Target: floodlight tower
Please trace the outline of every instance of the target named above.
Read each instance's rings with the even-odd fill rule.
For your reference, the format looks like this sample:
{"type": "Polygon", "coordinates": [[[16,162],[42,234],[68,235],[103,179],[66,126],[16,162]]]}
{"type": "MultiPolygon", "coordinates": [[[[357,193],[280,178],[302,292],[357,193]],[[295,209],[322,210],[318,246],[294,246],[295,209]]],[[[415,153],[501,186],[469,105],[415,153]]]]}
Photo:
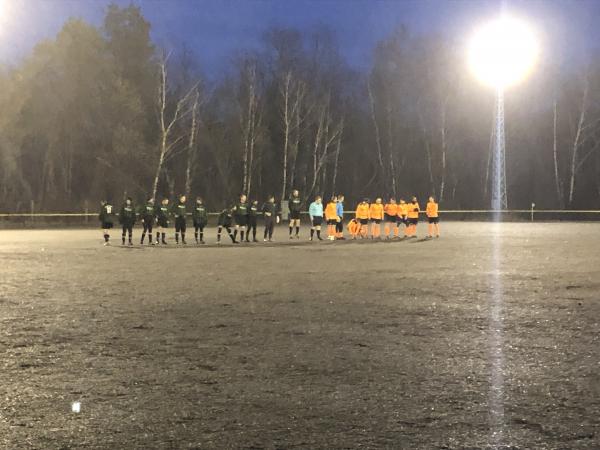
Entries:
{"type": "Polygon", "coordinates": [[[508,209],[506,182],[505,147],[504,103],[504,91],[503,87],[497,87],[496,100],[495,119],[496,123],[495,146],[495,150],[493,156],[493,180],[491,204],[491,208],[495,211],[508,209]]]}
{"type": "Polygon", "coordinates": [[[472,38],[469,53],[469,63],[474,74],[484,83],[493,87],[496,91],[495,124],[495,141],[493,157],[493,173],[492,199],[491,206],[494,211],[504,210],[508,208],[506,181],[505,146],[504,94],[506,88],[525,78],[533,66],[537,57],[537,43],[534,34],[524,22],[510,16],[503,10],[500,17],[484,25],[477,30],[472,38]]]}

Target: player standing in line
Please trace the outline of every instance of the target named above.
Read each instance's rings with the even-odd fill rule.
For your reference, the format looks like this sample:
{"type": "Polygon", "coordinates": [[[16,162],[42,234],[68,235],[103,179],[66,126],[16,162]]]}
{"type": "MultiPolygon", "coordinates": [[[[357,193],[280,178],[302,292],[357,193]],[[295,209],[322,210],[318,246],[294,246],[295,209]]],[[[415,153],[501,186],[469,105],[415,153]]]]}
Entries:
{"type": "Polygon", "coordinates": [[[234,241],[237,237],[238,232],[240,232],[240,242],[244,242],[244,232],[246,231],[248,223],[248,211],[249,207],[247,202],[247,198],[245,194],[241,194],[239,200],[239,202],[234,206],[232,211],[235,224],[234,237],[234,241]]]}
{"type": "Polygon", "coordinates": [[[248,209],[248,225],[247,229],[246,242],[249,242],[250,236],[251,231],[252,233],[252,242],[257,242],[256,236],[257,230],[257,219],[259,211],[258,200],[253,200],[248,209]]]}
{"type": "Polygon", "coordinates": [[[192,213],[195,240],[196,244],[200,243],[205,245],[204,236],[204,228],[206,227],[208,220],[208,216],[206,208],[201,197],[197,197],[196,204],[192,213]]]}
{"type": "Polygon", "coordinates": [[[413,197],[411,203],[408,204],[408,221],[409,225],[408,230],[409,237],[413,238],[417,238],[417,227],[419,220],[419,216],[420,208],[416,197],[413,197]]]}
{"type": "Polygon", "coordinates": [[[336,239],[344,240],[343,230],[344,224],[343,226],[344,214],[344,195],[337,195],[337,211],[338,221],[336,227],[336,239]]]}
{"type": "Polygon", "coordinates": [[[384,210],[382,202],[382,199],[378,197],[374,203],[370,205],[369,213],[371,221],[371,239],[380,238],[381,232],[381,223],[384,217],[384,210]]]}
{"type": "Polygon", "coordinates": [[[438,204],[435,202],[435,198],[432,196],[430,196],[426,208],[426,214],[428,218],[429,223],[428,228],[428,234],[427,238],[432,239],[435,231],[435,237],[438,238],[440,237],[439,224],[438,204]]]}
{"type": "Polygon", "coordinates": [[[155,218],[155,208],[154,199],[150,198],[145,205],[140,208],[139,216],[140,215],[142,219],[143,230],[141,237],[140,243],[142,246],[147,232],[148,234],[149,244],[154,246],[153,239],[153,226],[155,218]]]}
{"type": "Polygon", "coordinates": [[[330,201],[327,205],[325,209],[325,218],[327,222],[327,240],[336,240],[336,234],[337,226],[339,219],[337,212],[337,197],[333,196],[330,201]]]}
{"type": "Polygon", "coordinates": [[[109,230],[113,228],[114,220],[114,208],[108,200],[101,200],[101,210],[99,214],[99,220],[101,223],[101,227],[103,231],[104,245],[106,246],[110,245],[110,239],[109,230]]]}
{"type": "Polygon", "coordinates": [[[369,213],[370,208],[369,207],[369,199],[365,198],[357,205],[355,216],[359,223],[360,224],[359,233],[362,239],[366,238],[368,233],[368,225],[370,216],[369,213]]]}
{"type": "Polygon", "coordinates": [[[131,196],[127,198],[121,208],[119,216],[119,221],[122,226],[122,245],[125,245],[126,234],[128,234],[128,242],[129,246],[133,246],[132,239],[132,232],[136,219],[136,214],[131,196]]]}
{"type": "Polygon", "coordinates": [[[279,211],[277,205],[275,202],[275,197],[271,195],[266,203],[262,206],[262,211],[264,219],[264,226],[265,224],[263,242],[271,242],[272,240],[274,228],[275,224],[280,222],[279,211]]]}
{"type": "Polygon", "coordinates": [[[404,233],[403,238],[407,238],[408,236],[408,225],[409,227],[408,218],[408,205],[405,201],[405,200],[401,198],[399,203],[398,206],[398,213],[399,223],[405,224],[404,225],[404,233]]]}
{"type": "Polygon", "coordinates": [[[322,200],[321,196],[316,196],[314,202],[311,203],[309,207],[309,213],[311,224],[310,241],[312,241],[316,230],[318,240],[323,240],[321,237],[321,225],[323,221],[323,209],[322,200]]]}
{"type": "Polygon", "coordinates": [[[391,237],[390,234],[393,228],[393,237],[396,238],[398,237],[399,231],[397,223],[398,219],[398,206],[394,197],[390,197],[389,201],[384,207],[384,219],[385,223],[384,228],[384,232],[388,241],[391,237]]]}
{"type": "Polygon", "coordinates": [[[162,243],[163,245],[167,245],[166,238],[166,232],[168,228],[169,224],[169,217],[170,213],[169,208],[169,202],[168,198],[164,198],[158,206],[155,213],[158,229],[156,233],[156,244],[162,243]]]}
{"type": "Polygon", "coordinates": [[[289,238],[293,239],[292,233],[295,226],[295,235],[296,239],[299,239],[300,221],[300,216],[302,204],[302,201],[299,195],[299,191],[294,189],[288,203],[290,217],[289,226],[289,238]]]}
{"type": "Polygon", "coordinates": [[[220,214],[218,218],[217,239],[217,244],[221,244],[221,237],[222,229],[225,228],[229,236],[234,244],[239,243],[235,239],[234,235],[233,235],[231,230],[232,220],[232,213],[230,209],[226,207],[220,214]]]}
{"type": "Polygon", "coordinates": [[[185,195],[180,195],[178,202],[174,205],[172,213],[175,220],[175,238],[176,244],[179,244],[179,233],[181,233],[181,240],[182,244],[186,245],[185,237],[187,225],[186,222],[187,218],[186,197],[185,195]]]}

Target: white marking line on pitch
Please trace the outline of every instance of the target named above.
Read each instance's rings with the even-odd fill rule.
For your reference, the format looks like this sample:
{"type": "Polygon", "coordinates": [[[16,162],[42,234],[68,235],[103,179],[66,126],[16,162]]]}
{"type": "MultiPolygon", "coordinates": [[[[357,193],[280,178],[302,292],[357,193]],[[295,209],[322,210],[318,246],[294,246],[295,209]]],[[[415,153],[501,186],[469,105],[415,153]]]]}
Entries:
{"type": "Polygon", "coordinates": [[[496,448],[503,444],[505,427],[504,414],[504,388],[503,317],[503,286],[501,276],[501,223],[493,223],[492,253],[491,292],[489,299],[488,311],[488,345],[491,371],[490,376],[490,385],[488,397],[489,414],[488,419],[491,432],[492,445],[496,448]]]}

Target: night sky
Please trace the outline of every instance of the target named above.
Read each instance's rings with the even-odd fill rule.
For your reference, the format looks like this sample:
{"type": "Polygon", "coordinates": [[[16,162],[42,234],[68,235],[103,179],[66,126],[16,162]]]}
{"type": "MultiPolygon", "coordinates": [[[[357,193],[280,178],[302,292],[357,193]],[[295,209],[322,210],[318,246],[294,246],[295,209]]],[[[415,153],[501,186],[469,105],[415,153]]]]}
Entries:
{"type": "MultiPolygon", "coordinates": [[[[152,37],[156,43],[168,49],[178,49],[184,43],[195,52],[207,74],[215,75],[226,68],[234,51],[259,45],[262,31],[271,25],[295,27],[307,31],[319,25],[327,25],[335,31],[342,52],[352,66],[361,69],[369,66],[373,47],[377,41],[385,37],[398,25],[405,24],[415,33],[440,33],[459,42],[468,37],[470,31],[477,23],[499,11],[501,0],[459,1],[427,0],[413,1],[359,0],[136,0],[112,1],[123,6],[131,3],[141,6],[144,15],[152,26],[152,37]]],[[[544,56],[555,55],[563,65],[600,49],[600,0],[539,0],[531,1],[508,1],[509,10],[529,20],[539,30],[544,56]]],[[[0,0],[0,63],[16,64],[38,41],[54,36],[69,17],[78,17],[97,25],[101,24],[105,9],[111,0],[0,0]]]]}

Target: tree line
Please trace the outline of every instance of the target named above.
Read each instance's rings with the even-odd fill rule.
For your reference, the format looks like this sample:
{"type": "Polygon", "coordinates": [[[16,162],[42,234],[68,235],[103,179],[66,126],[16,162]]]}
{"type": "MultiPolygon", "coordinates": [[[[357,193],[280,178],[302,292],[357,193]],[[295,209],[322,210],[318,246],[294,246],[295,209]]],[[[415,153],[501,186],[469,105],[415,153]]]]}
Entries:
{"type": "MultiPolygon", "coordinates": [[[[442,35],[415,35],[401,26],[375,46],[369,69],[352,68],[342,55],[335,33],[324,25],[308,30],[273,27],[263,31],[260,48],[235,52],[228,71],[208,78],[190,48],[160,49],[150,40],[150,26],[138,7],[110,5],[100,28],[78,19],[68,20],[55,38],[40,43],[18,65],[1,69],[0,78],[0,210],[11,212],[27,211],[32,200],[44,211],[80,211],[106,197],[116,202],[128,195],[141,201],[151,196],[201,195],[212,210],[228,205],[242,192],[261,200],[270,194],[285,200],[295,187],[306,198],[343,192],[351,203],[365,196],[436,196],[444,208],[485,208],[489,207],[494,120],[494,92],[477,84],[466,68],[462,46],[442,35]]],[[[582,62],[552,65],[543,60],[530,79],[506,93],[507,181],[509,208],[527,208],[533,201],[541,208],[599,208],[600,200],[600,58],[594,54],[582,62]]]]}

